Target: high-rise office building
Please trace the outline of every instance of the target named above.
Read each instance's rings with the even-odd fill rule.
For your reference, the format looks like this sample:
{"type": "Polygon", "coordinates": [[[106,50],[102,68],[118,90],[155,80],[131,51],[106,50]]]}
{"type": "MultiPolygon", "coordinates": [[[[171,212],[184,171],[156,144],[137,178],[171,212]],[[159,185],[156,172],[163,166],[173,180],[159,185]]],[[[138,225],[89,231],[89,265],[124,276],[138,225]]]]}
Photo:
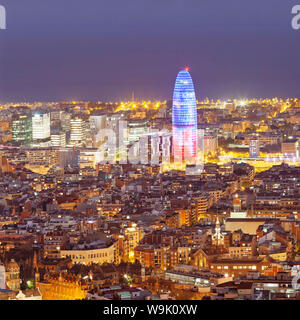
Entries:
{"type": "Polygon", "coordinates": [[[46,112],[37,112],[33,114],[32,119],[32,132],[33,140],[45,140],[50,138],[50,114],[46,112]]]}
{"type": "Polygon", "coordinates": [[[51,133],[51,146],[58,147],[66,147],[66,133],[64,131],[60,130],[53,130],[51,133]]]}
{"type": "Polygon", "coordinates": [[[175,83],[175,87],[173,97],[172,123],[173,125],[173,150],[174,162],[177,163],[196,164],[197,156],[197,115],[196,100],[193,82],[189,72],[186,69],[179,72],[175,83]]]}
{"type": "Polygon", "coordinates": [[[28,145],[32,140],[32,123],[31,114],[18,114],[13,116],[12,121],[12,140],[16,143],[20,145],[28,145]]]}
{"type": "Polygon", "coordinates": [[[139,141],[141,137],[144,137],[149,131],[147,120],[133,120],[129,122],[128,123],[128,135],[127,140],[129,144],[135,142],[139,141]]]}
{"type": "Polygon", "coordinates": [[[205,133],[204,136],[204,150],[205,154],[213,153],[217,151],[218,147],[218,139],[217,134],[213,133],[205,133]]]}
{"type": "Polygon", "coordinates": [[[93,133],[97,134],[99,130],[105,129],[106,127],[107,118],[106,114],[94,114],[90,115],[90,127],[93,133]]]}
{"type": "Polygon", "coordinates": [[[64,117],[65,112],[61,110],[55,110],[51,112],[51,121],[62,121],[64,117]]]}
{"type": "Polygon", "coordinates": [[[92,145],[93,147],[97,147],[101,145],[105,140],[105,131],[107,123],[107,115],[103,113],[94,113],[90,115],[90,133],[92,137],[92,145]]]}
{"type": "MultiPolygon", "coordinates": [[[[107,128],[115,133],[115,138],[111,137],[110,138],[106,137],[107,141],[104,149],[106,153],[110,159],[114,159],[118,153],[120,161],[127,161],[127,154],[128,124],[125,120],[125,113],[118,113],[116,114],[112,114],[107,116],[107,128]]],[[[103,151],[103,147],[102,148],[103,151]]]]}
{"type": "Polygon", "coordinates": [[[70,145],[75,146],[81,147],[85,145],[86,139],[86,125],[85,121],[82,118],[76,117],[72,119],[71,119],[70,123],[71,127],[70,141],[70,145]]]}

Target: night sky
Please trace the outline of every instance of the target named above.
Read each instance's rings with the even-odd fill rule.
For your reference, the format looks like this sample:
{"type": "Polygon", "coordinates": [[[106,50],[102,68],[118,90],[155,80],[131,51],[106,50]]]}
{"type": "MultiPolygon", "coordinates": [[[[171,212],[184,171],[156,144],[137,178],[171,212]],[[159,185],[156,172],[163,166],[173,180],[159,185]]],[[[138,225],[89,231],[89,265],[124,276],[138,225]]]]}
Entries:
{"type": "Polygon", "coordinates": [[[145,0],[0,0],[7,10],[7,30],[0,30],[0,101],[48,101],[74,99],[112,101],[130,98],[133,90],[137,98],[146,99],[171,99],[177,71],[188,65],[195,84],[197,99],[208,97],[216,98],[279,97],[300,97],[300,30],[296,31],[291,28],[291,10],[293,5],[300,4],[299,0],[145,0]]]}

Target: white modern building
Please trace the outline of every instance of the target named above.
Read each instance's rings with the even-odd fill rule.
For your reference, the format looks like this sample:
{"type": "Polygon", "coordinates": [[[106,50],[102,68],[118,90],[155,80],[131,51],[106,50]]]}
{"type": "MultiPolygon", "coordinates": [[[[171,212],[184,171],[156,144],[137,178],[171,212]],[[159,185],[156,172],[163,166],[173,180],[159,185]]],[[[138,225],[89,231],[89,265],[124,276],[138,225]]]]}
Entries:
{"type": "Polygon", "coordinates": [[[56,132],[51,134],[51,146],[66,147],[66,133],[62,131],[60,132],[56,132]]]}
{"type": "Polygon", "coordinates": [[[90,124],[91,130],[95,133],[97,133],[99,130],[107,128],[106,127],[106,118],[107,118],[106,114],[102,114],[104,115],[91,115],[90,118],[90,124]]]}
{"type": "Polygon", "coordinates": [[[41,112],[37,112],[33,114],[32,119],[32,134],[33,140],[44,140],[50,138],[50,114],[48,113],[41,112]]]}
{"type": "Polygon", "coordinates": [[[70,123],[71,127],[70,144],[72,146],[76,146],[80,147],[84,145],[86,140],[86,124],[84,120],[80,118],[76,117],[77,118],[71,119],[70,123]]]}

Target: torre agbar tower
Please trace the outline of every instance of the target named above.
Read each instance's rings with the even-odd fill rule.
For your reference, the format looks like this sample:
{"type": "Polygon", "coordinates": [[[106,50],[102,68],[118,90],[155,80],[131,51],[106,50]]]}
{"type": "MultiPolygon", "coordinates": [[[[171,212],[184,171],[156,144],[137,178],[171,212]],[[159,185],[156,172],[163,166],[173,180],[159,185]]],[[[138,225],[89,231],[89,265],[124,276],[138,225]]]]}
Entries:
{"type": "Polygon", "coordinates": [[[187,68],[179,72],[176,79],[173,97],[172,123],[173,139],[172,138],[173,145],[173,149],[174,163],[181,164],[197,164],[197,115],[196,100],[193,82],[187,68]]]}

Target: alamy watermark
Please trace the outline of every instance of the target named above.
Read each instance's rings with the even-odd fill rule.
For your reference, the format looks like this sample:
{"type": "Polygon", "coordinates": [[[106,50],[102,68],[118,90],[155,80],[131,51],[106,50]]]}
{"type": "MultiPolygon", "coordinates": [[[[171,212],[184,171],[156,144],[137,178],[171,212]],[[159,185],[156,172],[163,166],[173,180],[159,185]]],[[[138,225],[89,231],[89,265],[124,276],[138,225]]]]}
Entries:
{"type": "Polygon", "coordinates": [[[292,9],[292,13],[293,17],[291,23],[293,29],[295,30],[299,30],[300,28],[300,5],[295,5],[292,9]]]}
{"type": "Polygon", "coordinates": [[[2,5],[0,5],[0,30],[5,30],[6,28],[6,10],[4,6],[2,5]]]}
{"type": "Polygon", "coordinates": [[[130,140],[129,131],[127,125],[127,121],[120,121],[117,130],[106,128],[97,130],[96,138],[96,142],[101,142],[98,148],[100,164],[130,164],[159,165],[168,166],[185,164],[186,174],[193,175],[199,175],[203,171],[204,165],[204,129],[197,130],[195,141],[195,145],[191,145],[189,141],[190,137],[188,129],[186,135],[184,133],[180,136],[175,138],[180,140],[182,144],[182,152],[178,152],[177,157],[172,157],[173,154],[172,149],[173,132],[166,129],[162,130],[152,129],[149,133],[138,135],[137,139],[130,140]]]}

